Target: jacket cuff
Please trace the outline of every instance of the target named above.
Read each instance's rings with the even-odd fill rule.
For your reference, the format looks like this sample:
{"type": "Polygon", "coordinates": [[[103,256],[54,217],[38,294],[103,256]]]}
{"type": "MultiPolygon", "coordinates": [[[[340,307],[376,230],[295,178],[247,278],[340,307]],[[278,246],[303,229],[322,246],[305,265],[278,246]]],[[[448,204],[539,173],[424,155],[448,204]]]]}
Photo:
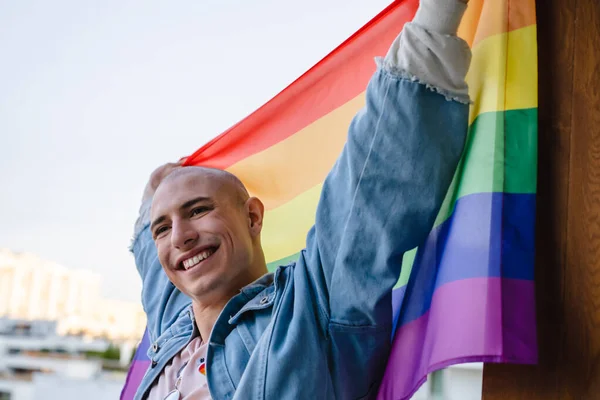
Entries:
{"type": "Polygon", "coordinates": [[[441,34],[456,35],[463,15],[467,8],[466,2],[459,0],[420,0],[420,4],[415,16],[413,22],[432,32],[436,32],[441,34]]]}

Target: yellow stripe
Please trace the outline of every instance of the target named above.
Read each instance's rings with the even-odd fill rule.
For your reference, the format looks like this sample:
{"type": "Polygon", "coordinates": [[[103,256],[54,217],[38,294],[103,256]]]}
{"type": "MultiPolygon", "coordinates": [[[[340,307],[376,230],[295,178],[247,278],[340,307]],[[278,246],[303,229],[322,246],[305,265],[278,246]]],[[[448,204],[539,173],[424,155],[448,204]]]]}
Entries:
{"type": "Polygon", "coordinates": [[[486,112],[537,107],[537,50],[536,25],[528,27],[490,37],[480,42],[473,50],[473,56],[470,70],[467,76],[471,98],[474,102],[471,108],[469,124],[479,115],[486,112]]]}
{"type": "Polygon", "coordinates": [[[365,93],[360,95],[299,131],[295,134],[261,152],[255,154],[240,161],[227,169],[242,180],[251,194],[260,198],[265,205],[266,209],[274,209],[319,183],[323,181],[339,155],[347,138],[347,130],[353,117],[365,103],[365,93]]]}
{"type": "Polygon", "coordinates": [[[282,206],[266,212],[265,217],[262,234],[262,243],[267,263],[272,262],[296,253],[303,249],[305,246],[306,235],[314,223],[315,220],[316,210],[323,184],[319,184],[296,197],[282,206]]]}

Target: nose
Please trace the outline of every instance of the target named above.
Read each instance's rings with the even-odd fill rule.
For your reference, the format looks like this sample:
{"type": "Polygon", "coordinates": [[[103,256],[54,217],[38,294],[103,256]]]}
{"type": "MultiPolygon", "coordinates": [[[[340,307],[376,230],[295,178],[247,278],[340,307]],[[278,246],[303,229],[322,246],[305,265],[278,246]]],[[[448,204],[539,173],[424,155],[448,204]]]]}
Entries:
{"type": "Polygon", "coordinates": [[[174,221],[172,227],[171,237],[172,245],[179,250],[185,251],[193,247],[197,243],[199,236],[198,232],[189,224],[183,221],[174,221]]]}

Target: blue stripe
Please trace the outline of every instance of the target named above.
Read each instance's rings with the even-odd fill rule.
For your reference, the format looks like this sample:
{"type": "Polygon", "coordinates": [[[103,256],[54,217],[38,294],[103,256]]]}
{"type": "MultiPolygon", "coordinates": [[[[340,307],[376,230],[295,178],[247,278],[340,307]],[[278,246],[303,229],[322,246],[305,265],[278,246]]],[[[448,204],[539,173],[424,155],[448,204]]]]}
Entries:
{"type": "Polygon", "coordinates": [[[465,196],[457,200],[454,212],[447,220],[432,231],[423,245],[419,247],[408,284],[393,291],[392,297],[394,321],[394,333],[399,320],[403,325],[420,317],[429,309],[434,291],[444,284],[463,279],[487,277],[501,277],[514,279],[533,280],[534,260],[535,194],[482,193],[465,196]],[[406,297],[404,308],[399,309],[406,297]]]}
{"type": "Polygon", "coordinates": [[[146,329],[144,333],[143,337],[136,351],[134,356],[134,360],[149,361],[149,359],[147,355],[147,351],[150,345],[148,330],[146,329]]]}

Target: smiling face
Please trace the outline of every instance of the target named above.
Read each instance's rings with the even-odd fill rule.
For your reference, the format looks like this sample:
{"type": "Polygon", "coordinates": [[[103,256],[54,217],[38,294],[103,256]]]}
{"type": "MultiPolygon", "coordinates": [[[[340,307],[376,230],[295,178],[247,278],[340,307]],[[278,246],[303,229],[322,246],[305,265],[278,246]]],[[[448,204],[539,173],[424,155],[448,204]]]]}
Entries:
{"type": "Polygon", "coordinates": [[[200,168],[188,167],[175,172],[162,182],[154,195],[151,216],[152,223],[151,228],[161,264],[172,283],[191,298],[205,302],[226,301],[243,287],[266,273],[266,267],[260,243],[260,234],[264,209],[261,202],[255,198],[250,198],[240,182],[234,177],[226,172],[200,168]]]}

